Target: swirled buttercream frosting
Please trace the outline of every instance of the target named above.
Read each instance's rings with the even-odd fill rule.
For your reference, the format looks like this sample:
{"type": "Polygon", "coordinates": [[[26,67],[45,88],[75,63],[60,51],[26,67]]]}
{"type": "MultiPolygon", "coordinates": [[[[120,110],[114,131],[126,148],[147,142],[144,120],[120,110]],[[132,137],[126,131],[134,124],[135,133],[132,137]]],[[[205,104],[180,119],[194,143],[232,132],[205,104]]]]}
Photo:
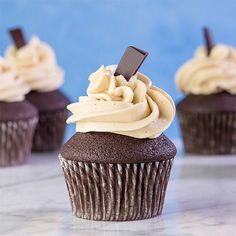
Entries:
{"type": "Polygon", "coordinates": [[[37,37],[33,37],[26,45],[18,49],[14,46],[12,46],[7,49],[5,54],[7,59],[12,63],[15,68],[16,72],[29,86],[33,91],[44,92],[52,91],[58,89],[62,85],[63,81],[64,73],[62,69],[57,65],[55,54],[52,48],[44,42],[40,41],[37,37]]]}
{"type": "Polygon", "coordinates": [[[163,90],[152,85],[151,79],[138,71],[128,82],[122,75],[114,76],[114,72],[117,66],[101,66],[98,70],[90,75],[89,79],[90,83],[87,92],[87,96],[83,96],[79,97],[79,102],[68,105],[68,109],[74,114],[66,120],[69,123],[76,123],[76,132],[107,132],[124,135],[137,138],[154,138],[159,136],[162,132],[168,128],[174,117],[175,113],[175,106],[171,97],[163,90]]]}
{"type": "Polygon", "coordinates": [[[205,95],[223,92],[223,91],[227,92],[231,94],[236,94],[236,51],[234,48],[221,44],[220,44],[213,47],[209,55],[207,55],[207,50],[202,47],[198,48],[195,53],[194,58],[187,62],[177,71],[176,78],[176,83],[178,87],[183,93],[188,94],[193,94],[197,95],[200,94],[205,95]]]}
{"type": "Polygon", "coordinates": [[[16,75],[15,71],[10,63],[6,60],[1,57],[0,58],[0,101],[3,102],[16,102],[23,101],[25,98],[25,94],[27,94],[30,90],[30,89],[24,81],[16,75]]]}

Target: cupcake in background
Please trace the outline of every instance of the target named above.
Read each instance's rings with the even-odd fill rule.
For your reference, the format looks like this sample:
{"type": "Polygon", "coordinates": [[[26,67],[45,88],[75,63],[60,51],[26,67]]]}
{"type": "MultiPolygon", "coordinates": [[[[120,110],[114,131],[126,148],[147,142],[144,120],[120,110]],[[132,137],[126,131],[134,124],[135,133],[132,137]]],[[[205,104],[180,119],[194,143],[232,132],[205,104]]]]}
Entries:
{"type": "Polygon", "coordinates": [[[81,96],[78,103],[69,104],[68,109],[74,114],[68,119],[68,123],[76,123],[76,134],[63,146],[59,157],[63,170],[71,202],[73,214],[78,217],[93,220],[120,221],[135,220],[149,218],[161,214],[164,202],[165,194],[176,149],[174,145],[163,133],[173,120],[175,113],[175,106],[170,96],[162,90],[154,86],[149,78],[137,71],[147,53],[133,47],[129,47],[118,66],[102,66],[95,72],[90,75],[89,79],[90,83],[87,92],[87,96],[81,96]]]}
{"type": "Polygon", "coordinates": [[[0,58],[0,166],[10,166],[17,165],[25,163],[30,155],[33,136],[34,131],[37,123],[38,118],[37,111],[32,104],[25,100],[25,96],[31,89],[27,86],[21,78],[17,76],[11,64],[1,57],[0,58]]]}
{"type": "MultiPolygon", "coordinates": [[[[208,47],[201,47],[197,49],[193,58],[180,67],[176,75],[176,83],[178,88],[186,95],[177,105],[177,112],[179,120],[186,152],[200,154],[236,154],[236,66],[236,49],[227,45],[219,44],[209,47],[209,41],[207,46],[208,47]]],[[[209,39],[209,32],[207,36],[207,42],[209,39]]]]}
{"type": "MultiPolygon", "coordinates": [[[[64,73],[62,69],[57,65],[55,53],[51,47],[36,37],[33,37],[28,43],[24,43],[19,47],[13,45],[6,50],[5,56],[13,65],[16,71],[17,75],[21,77],[26,82],[30,88],[30,93],[26,95],[26,99],[38,109],[39,115],[39,120],[34,137],[32,151],[50,151],[57,150],[61,145],[63,141],[66,123],[67,114],[66,107],[70,101],[68,99],[59,89],[63,83],[64,73]]],[[[18,29],[10,31],[14,33],[18,29]]]]}

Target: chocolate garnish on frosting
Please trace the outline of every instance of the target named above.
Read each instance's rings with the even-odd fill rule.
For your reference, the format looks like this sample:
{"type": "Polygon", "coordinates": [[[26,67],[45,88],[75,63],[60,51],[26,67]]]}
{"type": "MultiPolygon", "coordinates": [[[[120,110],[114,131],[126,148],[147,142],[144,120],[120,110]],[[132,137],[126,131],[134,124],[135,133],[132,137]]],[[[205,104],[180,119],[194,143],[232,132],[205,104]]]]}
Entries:
{"type": "Polygon", "coordinates": [[[148,56],[148,52],[146,52],[142,50],[132,46],[129,46],[125,51],[118,65],[114,74],[115,76],[122,75],[124,76],[127,81],[136,73],[144,61],[147,56],[148,56]]]}
{"type": "Polygon", "coordinates": [[[13,28],[15,29],[11,29],[10,28],[9,33],[11,36],[12,40],[13,40],[16,47],[18,49],[24,46],[25,44],[26,46],[26,42],[22,29],[20,28],[13,28]]]}
{"type": "Polygon", "coordinates": [[[206,47],[207,51],[207,55],[209,56],[213,47],[214,47],[214,45],[211,34],[208,28],[206,26],[205,28],[204,26],[203,31],[205,42],[206,47]]]}

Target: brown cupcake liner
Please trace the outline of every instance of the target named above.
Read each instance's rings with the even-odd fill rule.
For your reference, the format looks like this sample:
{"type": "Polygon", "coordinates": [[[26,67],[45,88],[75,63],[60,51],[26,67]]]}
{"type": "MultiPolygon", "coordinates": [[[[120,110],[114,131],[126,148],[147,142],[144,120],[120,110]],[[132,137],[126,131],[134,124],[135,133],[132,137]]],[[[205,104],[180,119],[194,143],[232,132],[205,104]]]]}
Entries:
{"type": "Polygon", "coordinates": [[[35,132],[33,140],[32,151],[40,152],[47,151],[51,151],[56,150],[60,148],[63,142],[66,125],[66,121],[68,113],[66,109],[61,109],[59,110],[43,112],[39,112],[39,121],[37,126],[35,132]]]}
{"type": "Polygon", "coordinates": [[[198,154],[236,154],[236,113],[232,112],[222,112],[200,113],[194,113],[183,111],[178,111],[178,116],[182,133],[185,149],[186,152],[198,154]]]}
{"type": "Polygon", "coordinates": [[[60,155],[59,157],[64,174],[65,179],[70,198],[73,214],[78,217],[91,220],[114,221],[120,221],[137,220],[149,218],[159,215],[162,213],[165,195],[173,160],[173,158],[168,160],[156,162],[132,164],[109,164],[89,163],[67,160],[60,155]]]}
{"type": "Polygon", "coordinates": [[[0,166],[9,166],[18,165],[26,162],[30,154],[31,150],[33,135],[38,120],[37,116],[29,119],[17,121],[1,121],[0,124],[0,166]]]}

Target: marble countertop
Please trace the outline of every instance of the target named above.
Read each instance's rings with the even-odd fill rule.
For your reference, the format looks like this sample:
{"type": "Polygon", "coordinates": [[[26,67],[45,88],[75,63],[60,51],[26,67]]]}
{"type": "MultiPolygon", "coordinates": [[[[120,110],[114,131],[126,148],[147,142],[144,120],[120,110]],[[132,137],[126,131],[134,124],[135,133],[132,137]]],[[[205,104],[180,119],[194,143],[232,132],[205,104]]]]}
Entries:
{"type": "Polygon", "coordinates": [[[0,168],[0,235],[18,236],[31,235],[41,235],[70,236],[74,235],[85,236],[103,236],[107,235],[112,236],[151,235],[165,235],[172,236],[179,235],[183,236],[187,235],[200,236],[205,235],[209,236],[214,235],[236,235],[236,156],[207,157],[185,156],[179,153],[175,161],[167,191],[163,214],[162,216],[146,220],[127,222],[98,222],[79,219],[72,216],[69,200],[65,183],[56,153],[51,154],[32,155],[30,162],[26,165],[18,167],[4,168],[0,168]]]}

